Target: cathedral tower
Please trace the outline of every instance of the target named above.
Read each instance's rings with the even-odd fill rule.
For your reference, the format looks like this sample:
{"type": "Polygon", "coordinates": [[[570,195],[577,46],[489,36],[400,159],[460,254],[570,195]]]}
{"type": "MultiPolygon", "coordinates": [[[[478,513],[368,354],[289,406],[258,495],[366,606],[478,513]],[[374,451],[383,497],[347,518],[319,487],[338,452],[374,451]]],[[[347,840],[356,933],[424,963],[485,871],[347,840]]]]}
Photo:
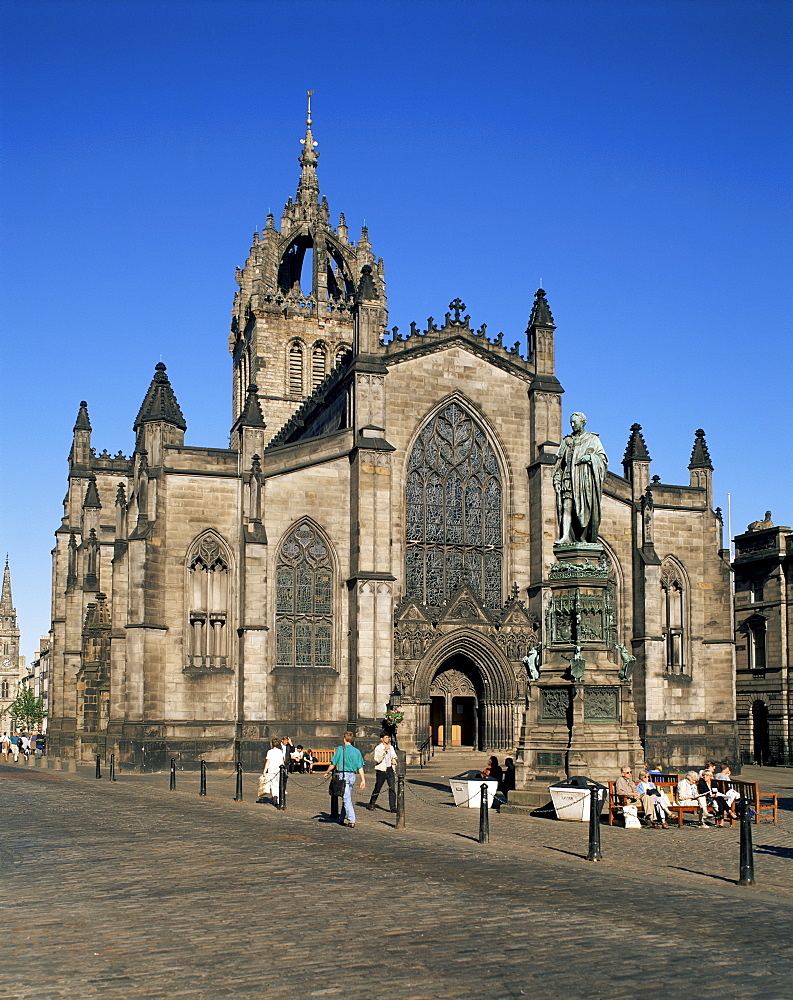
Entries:
{"type": "Polygon", "coordinates": [[[254,233],[250,254],[243,268],[237,269],[236,278],[239,287],[234,300],[229,348],[233,358],[233,424],[237,421],[246,405],[249,387],[255,385],[270,439],[351,349],[353,341],[353,302],[364,266],[369,266],[380,301],[385,304],[384,261],[375,259],[365,225],[357,244],[350,241],[343,212],[335,229],[331,224],[327,198],[320,197],[317,169],[318,154],[313,134],[309,91],[306,130],[300,162],[301,172],[295,199],[289,198],[282,214],[279,230],[271,213],[262,232],[254,233]]]}

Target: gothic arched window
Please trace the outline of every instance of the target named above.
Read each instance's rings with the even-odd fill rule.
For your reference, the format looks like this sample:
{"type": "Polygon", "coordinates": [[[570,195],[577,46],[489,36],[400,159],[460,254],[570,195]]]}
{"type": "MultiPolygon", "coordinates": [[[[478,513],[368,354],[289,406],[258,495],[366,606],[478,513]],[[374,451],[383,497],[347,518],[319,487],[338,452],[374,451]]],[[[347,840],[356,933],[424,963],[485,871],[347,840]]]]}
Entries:
{"type": "Polygon", "coordinates": [[[289,394],[295,396],[299,396],[303,394],[303,349],[301,344],[297,342],[293,342],[290,346],[288,360],[288,380],[289,394]]]}
{"type": "Polygon", "coordinates": [[[481,427],[457,403],[451,403],[428,422],[410,453],[406,491],[406,593],[429,606],[442,606],[463,583],[470,585],[488,607],[495,608],[502,606],[502,488],[499,468],[495,453],[481,427]]]}
{"type": "Polygon", "coordinates": [[[210,533],[201,537],[193,547],[188,558],[188,584],[189,620],[188,664],[190,668],[208,670],[226,669],[228,664],[228,635],[229,565],[218,538],[210,533]]]}
{"type": "Polygon", "coordinates": [[[316,530],[308,524],[302,524],[287,535],[278,554],[276,577],[276,666],[331,668],[332,596],[332,564],[327,545],[316,530]]]}
{"type": "Polygon", "coordinates": [[[686,597],[684,576],[681,570],[671,562],[667,562],[664,566],[661,577],[662,604],[661,611],[662,628],[666,649],[666,673],[687,674],[686,651],[686,597]]]}

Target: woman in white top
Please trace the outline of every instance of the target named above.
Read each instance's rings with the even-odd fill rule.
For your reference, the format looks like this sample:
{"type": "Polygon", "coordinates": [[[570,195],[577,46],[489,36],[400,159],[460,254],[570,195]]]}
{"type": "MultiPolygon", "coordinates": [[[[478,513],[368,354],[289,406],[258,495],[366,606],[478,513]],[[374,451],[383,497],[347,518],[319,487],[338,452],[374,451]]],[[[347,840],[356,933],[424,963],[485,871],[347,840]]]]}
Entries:
{"type": "Polygon", "coordinates": [[[265,796],[269,796],[274,804],[278,804],[279,794],[279,784],[280,768],[284,763],[284,755],[281,745],[281,741],[276,738],[273,739],[271,748],[266,755],[263,771],[263,775],[266,781],[265,796]]]}
{"type": "Polygon", "coordinates": [[[639,775],[639,780],[637,784],[638,790],[640,795],[648,795],[652,797],[655,816],[656,821],[661,824],[662,828],[668,828],[667,819],[671,817],[670,801],[666,793],[658,789],[647,771],[641,771],[639,775]]]}
{"type": "Polygon", "coordinates": [[[707,815],[707,807],[704,803],[704,797],[700,795],[697,786],[699,776],[696,771],[688,771],[685,776],[678,781],[676,790],[677,802],[681,805],[692,805],[697,807],[699,811],[699,820],[701,826],[707,826],[705,819],[707,815]]]}

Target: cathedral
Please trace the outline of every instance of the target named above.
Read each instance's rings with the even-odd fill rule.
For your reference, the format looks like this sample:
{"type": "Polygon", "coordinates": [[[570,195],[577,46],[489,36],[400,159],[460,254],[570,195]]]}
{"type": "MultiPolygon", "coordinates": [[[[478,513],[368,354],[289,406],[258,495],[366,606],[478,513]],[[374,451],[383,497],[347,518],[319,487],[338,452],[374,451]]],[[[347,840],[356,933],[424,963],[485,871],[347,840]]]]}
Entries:
{"type": "Polygon", "coordinates": [[[677,767],[709,757],[734,759],[737,747],[729,572],[720,511],[713,510],[711,461],[703,430],[695,430],[686,484],[665,484],[651,474],[651,458],[639,423],[630,426],[622,462],[609,469],[605,452],[597,538],[562,545],[555,471],[567,424],[554,359],[556,327],[544,289],[529,303],[526,336],[512,346],[472,325],[464,303],[455,298],[441,320],[388,329],[384,263],[375,255],[366,226],[353,241],[343,213],[335,224],[318,184],[316,144],[309,110],[296,196],[254,236],[246,263],[237,271],[230,332],[233,419],[228,449],[185,445],[186,420],[163,363],[158,363],[135,420],[133,453],[95,453],[87,403],[80,403],[69,460],[68,490],[54,551],[49,738],[51,754],[81,759],[112,752],[123,766],[149,768],[166,763],[260,766],[271,737],[285,734],[314,750],[336,746],[341,731],[352,729],[364,751],[379,736],[388,703],[400,703],[399,742],[411,761],[423,747],[466,747],[515,755],[524,781],[580,770],[602,776],[620,759],[677,767]]]}

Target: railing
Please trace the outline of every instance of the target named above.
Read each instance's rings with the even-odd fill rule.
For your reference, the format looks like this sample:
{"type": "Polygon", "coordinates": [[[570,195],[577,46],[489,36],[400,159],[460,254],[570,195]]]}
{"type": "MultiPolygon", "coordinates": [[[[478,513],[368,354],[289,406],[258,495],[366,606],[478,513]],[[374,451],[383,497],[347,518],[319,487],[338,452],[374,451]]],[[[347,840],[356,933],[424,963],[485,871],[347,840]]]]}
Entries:
{"type": "Polygon", "coordinates": [[[418,747],[419,759],[419,763],[420,767],[424,767],[434,755],[435,748],[432,744],[432,737],[428,736],[426,740],[418,747]]]}

